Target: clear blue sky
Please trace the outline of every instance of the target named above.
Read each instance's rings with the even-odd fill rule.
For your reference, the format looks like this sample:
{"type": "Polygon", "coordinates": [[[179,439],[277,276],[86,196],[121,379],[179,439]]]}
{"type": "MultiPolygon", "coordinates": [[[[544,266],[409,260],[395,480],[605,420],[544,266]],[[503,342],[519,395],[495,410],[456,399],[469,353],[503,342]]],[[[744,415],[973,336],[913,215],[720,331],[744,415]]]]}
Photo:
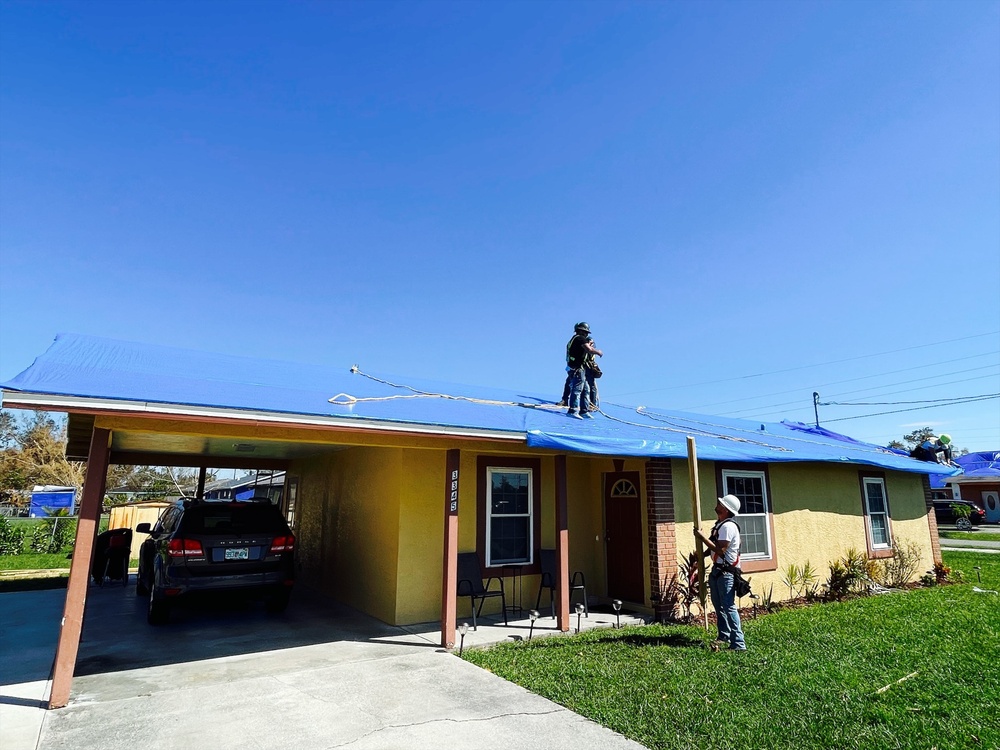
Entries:
{"type": "MultiPolygon", "coordinates": [[[[1000,2],[944,2],[389,3],[109,2],[0,3],[0,380],[16,375],[62,331],[362,369],[372,373],[560,393],[563,349],[576,320],[588,320],[605,355],[602,396],[611,401],[755,418],[813,420],[812,391],[826,401],[907,402],[1000,392],[1000,2]]],[[[828,423],[910,405],[821,408],[829,428],[880,444],[927,423],[972,450],[1000,449],[1000,399],[828,423]]]]}

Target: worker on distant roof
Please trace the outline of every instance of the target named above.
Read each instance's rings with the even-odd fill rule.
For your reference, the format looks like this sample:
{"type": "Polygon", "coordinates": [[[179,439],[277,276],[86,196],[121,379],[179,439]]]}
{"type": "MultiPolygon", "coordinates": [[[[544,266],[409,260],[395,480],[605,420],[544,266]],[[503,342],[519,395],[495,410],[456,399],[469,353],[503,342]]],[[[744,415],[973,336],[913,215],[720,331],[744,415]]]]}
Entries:
{"type": "MultiPolygon", "coordinates": [[[[588,355],[603,356],[603,352],[596,348],[590,335],[590,326],[585,322],[576,323],[573,336],[566,345],[566,369],[568,373],[563,395],[563,405],[568,405],[567,415],[573,418],[591,418],[589,405],[592,401],[585,372],[585,360],[588,355]]],[[[592,400],[596,401],[596,393],[592,400]]]]}
{"type": "Polygon", "coordinates": [[[929,435],[926,439],[913,449],[909,455],[920,460],[938,463],[952,464],[952,441],[950,435],[946,434],[938,436],[929,435]]]}

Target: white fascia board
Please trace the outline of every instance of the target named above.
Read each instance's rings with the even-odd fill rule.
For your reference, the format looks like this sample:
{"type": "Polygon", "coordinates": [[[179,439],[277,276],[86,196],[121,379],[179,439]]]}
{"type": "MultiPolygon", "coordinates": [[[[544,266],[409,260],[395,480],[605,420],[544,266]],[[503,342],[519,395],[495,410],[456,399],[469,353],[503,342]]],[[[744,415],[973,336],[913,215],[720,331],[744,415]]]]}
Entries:
{"type": "Polygon", "coordinates": [[[82,410],[122,414],[145,414],[172,417],[187,417],[229,419],[290,425],[324,426],[383,432],[407,433],[419,435],[466,437],[517,442],[526,442],[526,434],[467,427],[454,427],[346,418],[331,416],[301,415],[219,407],[173,404],[32,393],[2,390],[4,408],[20,408],[70,412],[82,410]]]}

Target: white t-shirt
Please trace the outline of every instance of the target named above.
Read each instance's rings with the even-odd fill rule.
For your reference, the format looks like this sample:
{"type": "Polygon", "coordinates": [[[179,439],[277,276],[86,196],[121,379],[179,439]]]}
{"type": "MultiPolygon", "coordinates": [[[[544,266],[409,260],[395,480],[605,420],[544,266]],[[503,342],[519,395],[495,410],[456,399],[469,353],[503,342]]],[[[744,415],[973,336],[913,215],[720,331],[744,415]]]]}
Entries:
{"type": "MultiPolygon", "coordinates": [[[[722,542],[729,542],[724,553],[724,562],[732,565],[736,563],[739,555],[741,543],[740,531],[738,525],[729,518],[724,521],[716,524],[717,534],[717,539],[722,542]]],[[[713,554],[713,562],[718,562],[718,555],[713,554]]]]}

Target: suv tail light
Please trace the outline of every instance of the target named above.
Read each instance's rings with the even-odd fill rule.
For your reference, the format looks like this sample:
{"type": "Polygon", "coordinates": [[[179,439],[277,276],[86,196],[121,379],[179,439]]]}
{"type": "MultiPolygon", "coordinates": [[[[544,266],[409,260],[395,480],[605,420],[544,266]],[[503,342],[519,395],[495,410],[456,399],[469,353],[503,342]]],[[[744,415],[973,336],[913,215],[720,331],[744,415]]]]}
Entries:
{"type": "Polygon", "coordinates": [[[189,558],[195,558],[204,557],[204,553],[202,545],[200,541],[192,539],[175,538],[168,541],[167,552],[170,557],[189,558]]]}
{"type": "Polygon", "coordinates": [[[295,538],[293,535],[275,537],[271,544],[270,553],[273,554],[284,552],[289,552],[294,550],[295,538]]]}

